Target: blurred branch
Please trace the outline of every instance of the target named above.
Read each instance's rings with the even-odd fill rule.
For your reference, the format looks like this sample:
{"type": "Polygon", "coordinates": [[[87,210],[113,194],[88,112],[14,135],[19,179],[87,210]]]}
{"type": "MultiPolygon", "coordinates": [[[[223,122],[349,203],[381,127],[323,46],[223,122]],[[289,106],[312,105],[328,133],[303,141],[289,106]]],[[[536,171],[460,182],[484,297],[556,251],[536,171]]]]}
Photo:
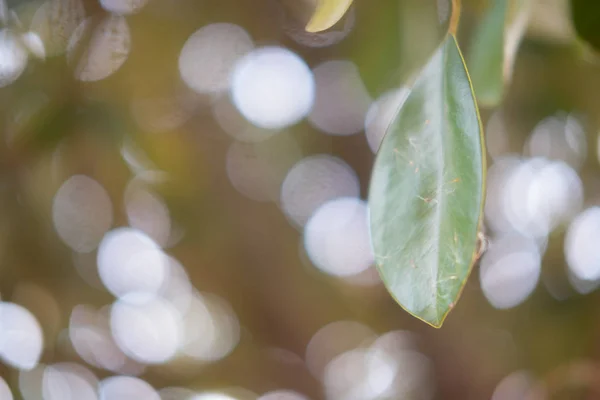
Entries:
{"type": "Polygon", "coordinates": [[[449,26],[448,32],[453,35],[456,35],[457,32],[460,19],[461,7],[461,0],[451,0],[452,2],[452,9],[449,26]]]}

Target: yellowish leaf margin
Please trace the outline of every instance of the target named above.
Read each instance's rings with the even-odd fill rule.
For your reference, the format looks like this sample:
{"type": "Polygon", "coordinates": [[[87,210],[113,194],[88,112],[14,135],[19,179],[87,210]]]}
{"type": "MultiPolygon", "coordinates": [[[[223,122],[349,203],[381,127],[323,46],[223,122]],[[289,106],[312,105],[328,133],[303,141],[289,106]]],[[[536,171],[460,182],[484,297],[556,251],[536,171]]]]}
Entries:
{"type": "Polygon", "coordinates": [[[318,0],[316,9],[306,26],[306,32],[315,33],[329,29],[339,21],[345,15],[354,0],[318,0]]]}

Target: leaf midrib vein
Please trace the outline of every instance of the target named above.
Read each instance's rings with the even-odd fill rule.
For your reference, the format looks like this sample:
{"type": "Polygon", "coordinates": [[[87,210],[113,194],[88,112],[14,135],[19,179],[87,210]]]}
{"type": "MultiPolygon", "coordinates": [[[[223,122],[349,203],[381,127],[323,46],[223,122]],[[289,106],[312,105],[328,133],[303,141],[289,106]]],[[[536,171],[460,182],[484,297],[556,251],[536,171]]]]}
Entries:
{"type": "Polygon", "coordinates": [[[448,111],[446,105],[445,100],[448,89],[448,80],[446,77],[446,69],[448,54],[448,44],[450,39],[448,38],[442,48],[441,67],[442,72],[440,75],[442,89],[440,92],[441,100],[438,105],[440,107],[438,111],[441,115],[440,133],[436,138],[441,142],[439,147],[442,154],[441,161],[441,165],[438,169],[435,194],[438,198],[435,214],[435,233],[434,237],[437,243],[436,250],[436,262],[432,267],[432,275],[434,278],[434,305],[435,309],[436,323],[439,323],[438,307],[440,296],[438,284],[439,270],[441,263],[441,240],[440,236],[442,219],[442,209],[445,205],[445,199],[443,195],[443,182],[445,163],[444,139],[446,132],[446,124],[448,111]]]}

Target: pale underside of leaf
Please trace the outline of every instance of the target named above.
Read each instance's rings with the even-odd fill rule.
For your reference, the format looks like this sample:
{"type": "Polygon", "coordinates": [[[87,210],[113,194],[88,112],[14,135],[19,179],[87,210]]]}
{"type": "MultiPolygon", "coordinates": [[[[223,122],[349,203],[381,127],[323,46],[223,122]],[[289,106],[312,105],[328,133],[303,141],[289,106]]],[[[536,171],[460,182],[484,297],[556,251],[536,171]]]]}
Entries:
{"type": "Polygon", "coordinates": [[[533,0],[513,0],[509,10],[505,27],[504,54],[503,74],[505,83],[511,79],[515,60],[518,48],[525,33],[529,22],[529,17],[531,13],[533,0]]]}
{"type": "Polygon", "coordinates": [[[504,89],[511,77],[516,54],[527,25],[530,10],[531,0],[494,0],[491,6],[475,32],[474,41],[470,49],[468,66],[479,104],[489,107],[496,106],[501,102],[504,94],[504,89]]]}
{"type": "Polygon", "coordinates": [[[318,0],[316,9],[314,13],[306,26],[306,30],[313,33],[327,30],[337,23],[346,13],[352,3],[352,0],[318,0]]]}
{"type": "Polygon", "coordinates": [[[449,35],[424,68],[409,96],[389,127],[378,154],[372,175],[369,198],[371,238],[379,272],[388,290],[400,305],[411,314],[435,327],[440,327],[459,297],[475,258],[483,197],[485,155],[477,107],[466,68],[454,36],[449,35]]]}

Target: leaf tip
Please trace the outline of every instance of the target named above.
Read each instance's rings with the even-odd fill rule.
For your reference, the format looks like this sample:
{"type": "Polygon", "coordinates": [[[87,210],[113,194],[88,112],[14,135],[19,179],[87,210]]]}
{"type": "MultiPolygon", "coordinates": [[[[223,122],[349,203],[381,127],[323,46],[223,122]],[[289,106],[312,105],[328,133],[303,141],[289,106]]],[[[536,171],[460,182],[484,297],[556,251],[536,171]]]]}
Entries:
{"type": "Polygon", "coordinates": [[[304,29],[310,33],[317,33],[331,28],[340,20],[341,20],[351,6],[353,0],[320,0],[314,13],[304,29]]]}
{"type": "Polygon", "coordinates": [[[428,325],[436,329],[441,329],[444,322],[448,314],[451,309],[449,309],[446,313],[440,316],[434,320],[427,320],[420,317],[416,317],[428,325]]]}
{"type": "Polygon", "coordinates": [[[309,33],[317,33],[328,29],[332,26],[321,25],[317,22],[315,22],[313,17],[308,23],[305,28],[305,30],[309,33]]]}
{"type": "Polygon", "coordinates": [[[412,311],[409,310],[396,300],[397,303],[412,316],[430,326],[436,329],[440,329],[445,321],[447,317],[450,312],[454,307],[455,303],[451,303],[446,310],[442,313],[437,313],[434,315],[429,315],[412,311]]]}

